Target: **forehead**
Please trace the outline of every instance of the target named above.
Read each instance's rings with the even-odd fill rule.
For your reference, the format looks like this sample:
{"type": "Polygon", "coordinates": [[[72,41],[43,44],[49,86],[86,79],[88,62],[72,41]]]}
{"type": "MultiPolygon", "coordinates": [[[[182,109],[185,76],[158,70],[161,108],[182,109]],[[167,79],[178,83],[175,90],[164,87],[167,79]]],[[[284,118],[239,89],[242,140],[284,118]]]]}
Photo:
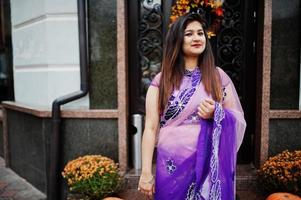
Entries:
{"type": "Polygon", "coordinates": [[[193,22],[188,23],[185,29],[185,31],[193,30],[197,30],[195,31],[199,30],[203,30],[203,28],[200,22],[196,21],[191,21],[193,22]]]}

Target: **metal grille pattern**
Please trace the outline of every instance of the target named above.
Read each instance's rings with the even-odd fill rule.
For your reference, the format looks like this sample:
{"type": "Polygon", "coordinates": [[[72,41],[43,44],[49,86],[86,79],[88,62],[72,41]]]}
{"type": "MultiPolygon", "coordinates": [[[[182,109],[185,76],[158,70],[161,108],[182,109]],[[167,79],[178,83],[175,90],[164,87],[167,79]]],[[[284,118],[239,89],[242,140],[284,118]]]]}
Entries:
{"type": "Polygon", "coordinates": [[[217,38],[217,64],[226,71],[226,73],[230,76],[236,87],[238,91],[238,94],[241,94],[241,79],[242,71],[244,64],[244,46],[243,29],[242,25],[243,21],[242,17],[241,12],[242,3],[238,0],[229,0],[224,2],[224,6],[225,12],[223,21],[222,26],[217,38]]]}
{"type": "Polygon", "coordinates": [[[147,90],[153,78],[160,70],[161,61],[162,57],[162,42],[163,38],[162,31],[162,11],[161,0],[141,0],[140,5],[140,11],[139,34],[138,44],[139,56],[139,66],[141,70],[141,87],[140,96],[144,101],[146,94],[147,90]]]}

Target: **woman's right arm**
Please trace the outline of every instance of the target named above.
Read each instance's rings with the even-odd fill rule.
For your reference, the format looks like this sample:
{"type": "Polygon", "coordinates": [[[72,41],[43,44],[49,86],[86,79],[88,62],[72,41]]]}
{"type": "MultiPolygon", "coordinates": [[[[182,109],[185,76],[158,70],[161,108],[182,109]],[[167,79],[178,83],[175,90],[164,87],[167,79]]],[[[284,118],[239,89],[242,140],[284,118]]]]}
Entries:
{"type": "Polygon", "coordinates": [[[140,179],[138,188],[139,187],[142,192],[150,196],[151,196],[154,190],[154,182],[152,172],[152,163],[154,150],[156,139],[156,135],[159,125],[159,120],[158,101],[159,91],[158,87],[150,86],[147,93],[146,98],[146,108],[145,127],[142,140],[142,170],[140,179]]]}

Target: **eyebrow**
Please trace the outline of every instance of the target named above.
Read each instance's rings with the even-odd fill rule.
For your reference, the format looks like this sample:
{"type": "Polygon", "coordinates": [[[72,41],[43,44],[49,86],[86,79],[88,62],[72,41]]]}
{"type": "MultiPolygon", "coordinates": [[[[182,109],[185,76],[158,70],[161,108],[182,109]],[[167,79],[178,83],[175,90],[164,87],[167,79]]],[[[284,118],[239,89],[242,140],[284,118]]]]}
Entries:
{"type": "MultiPolygon", "coordinates": [[[[183,31],[185,32],[193,32],[195,30],[189,29],[187,30],[183,31]]],[[[203,29],[198,29],[197,32],[203,32],[203,29]]]]}

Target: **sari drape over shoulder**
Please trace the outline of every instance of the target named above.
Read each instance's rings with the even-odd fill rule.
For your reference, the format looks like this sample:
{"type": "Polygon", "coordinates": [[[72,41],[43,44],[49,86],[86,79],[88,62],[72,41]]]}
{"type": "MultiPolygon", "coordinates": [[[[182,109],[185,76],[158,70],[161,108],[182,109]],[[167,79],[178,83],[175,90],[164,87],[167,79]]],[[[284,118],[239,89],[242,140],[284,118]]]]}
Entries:
{"type": "MultiPolygon", "coordinates": [[[[242,108],[234,86],[231,80],[228,76],[222,69],[218,68],[222,83],[223,93],[223,101],[215,103],[214,119],[205,120],[200,118],[197,113],[197,108],[200,102],[206,98],[212,98],[207,94],[201,81],[201,73],[197,67],[194,71],[186,71],[179,89],[172,92],[165,110],[160,117],[160,129],[158,135],[156,170],[155,193],[155,200],[234,200],[235,194],[236,155],[242,141],[246,125],[242,108]]],[[[154,79],[151,85],[155,87],[159,87],[160,72],[154,79]]]]}

